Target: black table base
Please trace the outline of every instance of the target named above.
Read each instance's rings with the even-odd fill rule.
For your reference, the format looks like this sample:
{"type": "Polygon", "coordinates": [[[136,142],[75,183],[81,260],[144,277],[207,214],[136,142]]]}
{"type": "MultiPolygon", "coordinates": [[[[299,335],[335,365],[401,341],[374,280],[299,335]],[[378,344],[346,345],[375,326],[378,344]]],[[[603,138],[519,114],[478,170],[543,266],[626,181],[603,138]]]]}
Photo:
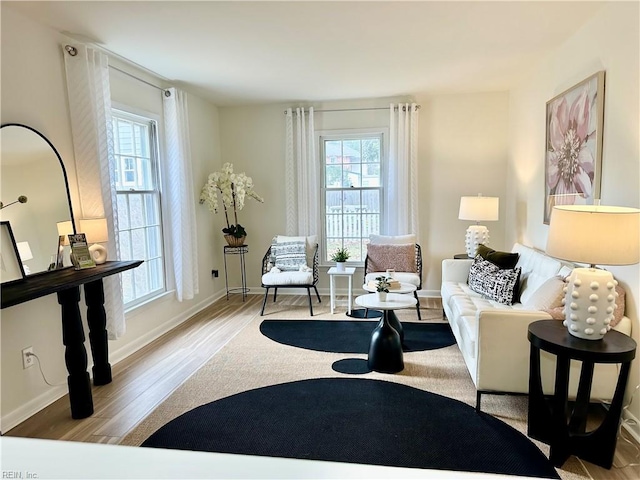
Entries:
{"type": "Polygon", "coordinates": [[[636,342],[624,334],[612,330],[601,340],[586,340],[571,336],[558,320],[545,320],[532,323],[529,327],[530,353],[529,400],[528,413],[528,433],[530,437],[550,445],[550,461],[557,467],[561,467],[572,454],[597,465],[610,469],[613,462],[625,390],[628,380],[631,362],[635,356],[636,342]],[[588,433],[586,429],[593,375],[596,363],[620,363],[621,367],[612,401],[604,420],[599,427],[588,433]],[[554,395],[548,399],[544,396],[541,379],[540,356],[541,349],[557,356],[554,395]],[[570,363],[572,359],[581,361],[582,365],[575,403],[570,409],[568,398],[570,363]]]}
{"type": "MultiPolygon", "coordinates": [[[[390,318],[393,311],[385,310],[382,319],[372,334],[368,356],[368,365],[371,370],[383,373],[397,373],[404,369],[403,355],[401,339],[399,333],[390,324],[390,318]]],[[[395,320],[399,323],[396,316],[395,320]]]]}

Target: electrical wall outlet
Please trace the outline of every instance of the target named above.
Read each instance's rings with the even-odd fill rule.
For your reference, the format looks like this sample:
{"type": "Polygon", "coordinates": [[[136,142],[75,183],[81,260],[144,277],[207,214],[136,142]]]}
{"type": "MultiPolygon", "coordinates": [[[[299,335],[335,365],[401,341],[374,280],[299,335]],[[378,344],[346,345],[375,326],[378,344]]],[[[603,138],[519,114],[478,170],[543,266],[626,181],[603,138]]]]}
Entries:
{"type": "Polygon", "coordinates": [[[217,270],[212,270],[212,275],[214,278],[218,278],[219,274],[219,271],[217,270]]]}
{"type": "Polygon", "coordinates": [[[29,354],[33,354],[33,347],[30,346],[22,350],[22,355],[23,369],[27,369],[35,364],[35,357],[29,354]]]}

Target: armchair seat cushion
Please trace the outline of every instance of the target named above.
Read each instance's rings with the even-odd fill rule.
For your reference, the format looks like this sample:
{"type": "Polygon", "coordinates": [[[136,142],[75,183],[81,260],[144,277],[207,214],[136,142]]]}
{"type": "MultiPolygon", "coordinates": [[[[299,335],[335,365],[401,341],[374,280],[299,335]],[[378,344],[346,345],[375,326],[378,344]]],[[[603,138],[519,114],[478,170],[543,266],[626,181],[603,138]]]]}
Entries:
{"type": "Polygon", "coordinates": [[[279,272],[269,272],[262,275],[262,284],[265,286],[271,286],[312,285],[314,282],[313,272],[287,271],[283,271],[279,272]]]}
{"type": "MultiPolygon", "coordinates": [[[[420,285],[420,278],[417,273],[407,272],[398,272],[396,271],[394,275],[395,279],[402,283],[406,283],[415,285],[417,289],[420,285]]],[[[373,280],[377,277],[386,275],[386,272],[371,272],[365,275],[365,284],[373,280]]]]}

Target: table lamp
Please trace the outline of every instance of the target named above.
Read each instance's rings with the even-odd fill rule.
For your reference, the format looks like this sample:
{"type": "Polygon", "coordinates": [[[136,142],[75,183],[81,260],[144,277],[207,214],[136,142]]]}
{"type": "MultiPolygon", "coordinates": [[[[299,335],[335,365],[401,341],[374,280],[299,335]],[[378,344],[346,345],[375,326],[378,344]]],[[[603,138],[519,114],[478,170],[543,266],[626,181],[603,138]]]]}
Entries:
{"type": "Polygon", "coordinates": [[[569,277],[564,300],[565,310],[565,318],[564,323],[570,334],[576,337],[591,340],[601,340],[608,330],[614,313],[616,296],[615,287],[617,283],[610,272],[596,268],[596,264],[613,265],[628,265],[637,263],[640,259],[640,209],[624,207],[593,205],[563,205],[552,208],[546,252],[552,256],[573,262],[589,264],[589,267],[575,268],[569,277]]]}
{"type": "Polygon", "coordinates": [[[108,235],[107,222],[106,218],[98,218],[94,219],[80,219],[80,231],[86,235],[87,243],[91,244],[89,248],[90,253],[96,264],[103,264],[107,259],[107,248],[100,244],[108,241],[108,235]]]}
{"type": "Polygon", "coordinates": [[[21,263],[22,261],[24,271],[26,275],[31,274],[30,270],[28,266],[24,264],[24,262],[33,259],[33,255],[28,242],[24,241],[25,242],[19,242],[16,244],[20,258],[21,263]]]}
{"type": "Polygon", "coordinates": [[[476,225],[470,225],[466,232],[465,243],[467,254],[470,258],[474,258],[479,244],[483,244],[487,245],[489,242],[489,231],[487,227],[478,223],[482,221],[497,221],[499,217],[499,197],[484,197],[480,194],[477,196],[465,196],[461,197],[459,212],[459,219],[475,221],[476,225]]]}

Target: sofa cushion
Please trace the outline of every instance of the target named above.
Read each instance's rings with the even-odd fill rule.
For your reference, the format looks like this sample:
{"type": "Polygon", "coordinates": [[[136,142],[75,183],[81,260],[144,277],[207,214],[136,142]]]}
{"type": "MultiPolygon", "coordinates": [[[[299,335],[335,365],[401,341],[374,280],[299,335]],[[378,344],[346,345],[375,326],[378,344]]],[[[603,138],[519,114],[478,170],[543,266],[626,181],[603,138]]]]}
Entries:
{"type": "Polygon", "coordinates": [[[511,269],[515,268],[520,255],[516,252],[503,252],[494,250],[483,244],[479,244],[477,250],[477,254],[480,254],[482,258],[503,269],[511,269]]]}
{"type": "Polygon", "coordinates": [[[513,250],[521,255],[516,266],[521,268],[520,289],[520,301],[526,303],[531,295],[537,290],[537,288],[549,278],[558,274],[564,265],[560,260],[548,256],[543,252],[515,243],[513,250]]]}
{"type": "Polygon", "coordinates": [[[266,286],[275,286],[298,285],[309,285],[313,284],[313,272],[287,271],[282,271],[280,272],[268,272],[262,276],[262,284],[266,286]]]}
{"type": "Polygon", "coordinates": [[[490,262],[484,259],[477,254],[470,269],[468,284],[472,290],[503,304],[510,305],[513,303],[514,290],[518,282],[520,273],[520,268],[510,269],[502,269],[490,262]]]}
{"type": "Polygon", "coordinates": [[[389,268],[393,268],[398,272],[409,272],[416,273],[415,244],[368,244],[367,249],[368,262],[367,271],[385,271],[389,268]]]}
{"type": "Polygon", "coordinates": [[[554,276],[549,278],[539,286],[533,294],[528,297],[527,302],[523,302],[523,305],[528,308],[534,310],[542,310],[547,311],[562,306],[562,300],[564,296],[564,292],[563,290],[566,284],[563,279],[558,276],[554,276]]]}
{"type": "MultiPolygon", "coordinates": [[[[420,279],[417,273],[405,272],[395,272],[394,278],[401,283],[407,283],[419,287],[420,285],[420,279]]],[[[386,271],[381,272],[372,272],[368,273],[365,277],[365,284],[373,280],[377,277],[386,275],[386,271]]]]}

